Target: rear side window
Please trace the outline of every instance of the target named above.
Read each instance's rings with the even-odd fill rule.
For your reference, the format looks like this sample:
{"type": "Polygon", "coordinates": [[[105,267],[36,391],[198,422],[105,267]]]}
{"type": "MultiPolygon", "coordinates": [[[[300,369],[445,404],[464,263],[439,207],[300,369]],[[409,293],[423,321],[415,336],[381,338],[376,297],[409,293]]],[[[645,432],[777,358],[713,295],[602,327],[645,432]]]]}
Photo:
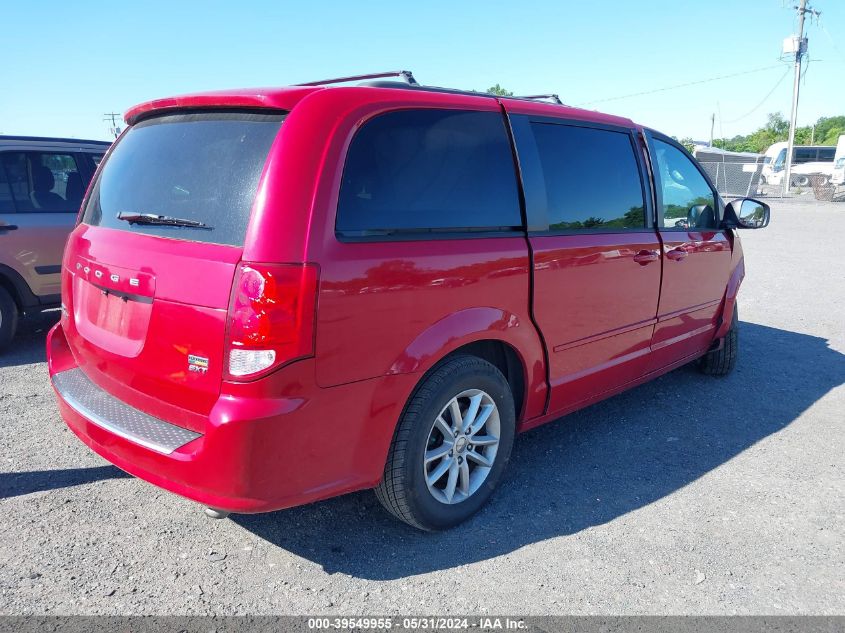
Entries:
{"type": "Polygon", "coordinates": [[[8,212],[33,213],[77,212],[84,192],[84,183],[79,171],[75,155],[62,153],[34,152],[4,152],[0,156],[0,209],[8,212]]]}
{"type": "Polygon", "coordinates": [[[630,135],[626,133],[602,129],[548,123],[532,122],[532,128],[537,146],[546,186],[549,223],[549,230],[620,230],[645,228],[645,206],[639,170],[630,135]]]}
{"type": "Polygon", "coordinates": [[[804,148],[796,147],[794,154],[794,163],[799,164],[809,162],[813,162],[817,160],[818,150],[814,148],[804,148]]]}
{"type": "Polygon", "coordinates": [[[16,211],[11,188],[7,178],[5,169],[2,162],[3,154],[0,154],[0,213],[10,213],[16,211]]]}
{"type": "Polygon", "coordinates": [[[88,224],[171,238],[229,245],[242,245],[260,177],[270,148],[279,130],[284,115],[237,112],[205,112],[168,115],[144,120],[130,128],[114,148],[99,174],[87,203],[82,221],[88,224]],[[202,223],[205,227],[165,225],[147,222],[130,222],[119,217],[131,218],[139,215],[161,216],[191,223],[202,223]]]}
{"type": "Polygon", "coordinates": [[[359,236],[422,232],[499,231],[522,226],[513,157],[507,132],[501,113],[426,109],[397,111],[381,115],[366,123],[353,139],[347,157],[339,196],[336,229],[340,235],[359,236]]]}

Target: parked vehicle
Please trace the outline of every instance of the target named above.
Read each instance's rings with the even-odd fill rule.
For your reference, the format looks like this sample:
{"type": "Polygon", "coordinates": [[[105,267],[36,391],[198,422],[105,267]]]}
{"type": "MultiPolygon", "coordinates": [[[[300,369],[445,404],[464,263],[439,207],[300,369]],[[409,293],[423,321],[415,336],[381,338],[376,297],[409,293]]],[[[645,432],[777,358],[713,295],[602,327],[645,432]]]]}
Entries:
{"type": "MultiPolygon", "coordinates": [[[[793,186],[809,186],[811,181],[810,175],[821,174],[831,177],[832,173],[835,150],[834,146],[806,146],[794,145],[793,150],[793,156],[791,182],[793,186]]],[[[782,183],[785,170],[785,162],[788,142],[778,142],[769,147],[765,154],[762,175],[763,182],[772,185],[778,185],[782,183]]]]}
{"type": "Polygon", "coordinates": [[[72,139],[8,136],[0,136],[0,351],[9,344],[14,335],[20,315],[58,307],[60,302],[60,274],[63,246],[72,228],[85,190],[97,165],[110,143],[72,139]]]}
{"type": "Polygon", "coordinates": [[[839,136],[835,153],[833,173],[831,177],[831,184],[838,186],[845,184],[845,134],[839,136]]]}
{"type": "Polygon", "coordinates": [[[396,517],[422,529],[447,529],[478,511],[501,481],[515,435],[696,360],[706,374],[723,375],[732,370],[738,353],[736,295],[745,270],[736,228],[766,226],[769,207],[747,198],[724,205],[695,160],[674,140],[618,117],[541,102],[386,81],[354,86],[307,85],[273,90],[242,90],[157,100],[134,107],[125,115],[129,127],[109,151],[83,206],[80,222],[70,235],[63,265],[63,316],[47,340],[50,373],[65,423],[93,450],[129,473],[208,506],[212,515],[272,511],[370,487],[396,517]]]}

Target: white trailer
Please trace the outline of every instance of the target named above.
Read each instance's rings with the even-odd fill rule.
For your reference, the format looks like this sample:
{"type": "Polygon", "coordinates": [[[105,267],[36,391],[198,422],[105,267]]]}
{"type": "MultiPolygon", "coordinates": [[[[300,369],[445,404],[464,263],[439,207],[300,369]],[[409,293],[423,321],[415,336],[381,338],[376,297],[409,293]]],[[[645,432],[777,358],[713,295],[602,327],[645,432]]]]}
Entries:
{"type": "Polygon", "coordinates": [[[845,185],[845,134],[839,136],[838,142],[836,148],[833,166],[833,172],[831,178],[831,183],[835,185],[845,185]]]}

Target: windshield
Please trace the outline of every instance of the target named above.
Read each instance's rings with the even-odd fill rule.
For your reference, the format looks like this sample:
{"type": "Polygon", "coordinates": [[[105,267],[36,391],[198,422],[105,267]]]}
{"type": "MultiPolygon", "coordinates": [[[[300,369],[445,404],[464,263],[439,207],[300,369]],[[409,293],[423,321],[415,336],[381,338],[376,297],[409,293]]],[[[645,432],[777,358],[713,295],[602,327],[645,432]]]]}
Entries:
{"type": "Polygon", "coordinates": [[[284,117],[283,113],[263,114],[230,111],[174,114],[147,119],[130,128],[113,150],[98,177],[84,211],[82,223],[171,238],[239,246],[243,243],[260,176],[270,149],[284,117]],[[144,221],[127,221],[127,218],[140,218],[144,221]]]}

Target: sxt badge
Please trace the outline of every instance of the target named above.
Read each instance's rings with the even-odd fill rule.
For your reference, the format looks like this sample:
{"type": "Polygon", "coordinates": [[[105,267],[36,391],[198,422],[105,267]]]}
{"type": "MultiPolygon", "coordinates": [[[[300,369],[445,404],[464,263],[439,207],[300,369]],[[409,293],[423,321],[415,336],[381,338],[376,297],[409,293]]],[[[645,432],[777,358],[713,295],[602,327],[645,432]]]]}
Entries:
{"type": "Polygon", "coordinates": [[[208,370],[209,359],[204,357],[188,354],[188,368],[190,372],[206,374],[208,370]]]}

